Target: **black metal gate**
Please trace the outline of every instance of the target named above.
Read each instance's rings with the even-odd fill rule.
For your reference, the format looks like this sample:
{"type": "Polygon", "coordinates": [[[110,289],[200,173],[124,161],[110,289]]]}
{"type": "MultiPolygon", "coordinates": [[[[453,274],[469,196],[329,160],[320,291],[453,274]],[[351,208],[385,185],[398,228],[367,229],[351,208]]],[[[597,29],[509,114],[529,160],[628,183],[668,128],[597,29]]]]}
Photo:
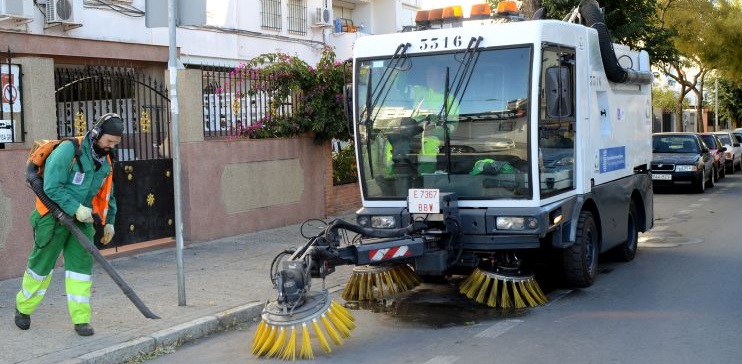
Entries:
{"type": "MultiPolygon", "coordinates": [[[[170,119],[168,92],[162,82],[140,73],[135,68],[83,66],[79,67],[58,67],[55,71],[57,126],[59,138],[82,135],[92,126],[100,115],[111,112],[119,114],[125,122],[124,134],[115,154],[114,173],[114,191],[117,203],[117,212],[115,226],[116,233],[110,247],[174,236],[174,207],[171,151],[168,135],[170,119]]],[[[95,237],[98,243],[101,228],[95,237]]]]}

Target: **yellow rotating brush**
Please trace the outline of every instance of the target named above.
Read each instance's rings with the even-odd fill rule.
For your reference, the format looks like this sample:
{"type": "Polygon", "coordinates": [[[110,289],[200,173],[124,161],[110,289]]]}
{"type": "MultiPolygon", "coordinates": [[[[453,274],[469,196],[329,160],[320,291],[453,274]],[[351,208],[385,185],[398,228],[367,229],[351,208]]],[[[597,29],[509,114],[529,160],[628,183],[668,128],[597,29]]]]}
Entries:
{"type": "Polygon", "coordinates": [[[548,300],[540,288],[533,275],[521,276],[513,276],[500,274],[489,272],[479,269],[475,269],[473,273],[461,283],[459,292],[466,295],[469,299],[474,299],[479,303],[484,303],[491,307],[498,307],[503,309],[533,307],[545,304],[548,300]]]}
{"type": "Polygon", "coordinates": [[[351,277],[344,290],[342,296],[347,301],[361,301],[387,297],[396,294],[404,292],[413,288],[421,283],[420,279],[414,271],[406,264],[402,264],[375,266],[358,266],[354,268],[351,277]]]}
{"type": "Polygon", "coordinates": [[[253,340],[251,353],[259,357],[273,357],[285,360],[310,359],[314,359],[313,343],[312,338],[316,338],[320,348],[327,353],[331,352],[330,340],[337,345],[341,345],[355,327],[354,318],[346,308],[329,299],[327,291],[307,294],[303,302],[296,307],[287,307],[274,301],[267,304],[262,313],[262,320],[259,324],[253,340]]]}

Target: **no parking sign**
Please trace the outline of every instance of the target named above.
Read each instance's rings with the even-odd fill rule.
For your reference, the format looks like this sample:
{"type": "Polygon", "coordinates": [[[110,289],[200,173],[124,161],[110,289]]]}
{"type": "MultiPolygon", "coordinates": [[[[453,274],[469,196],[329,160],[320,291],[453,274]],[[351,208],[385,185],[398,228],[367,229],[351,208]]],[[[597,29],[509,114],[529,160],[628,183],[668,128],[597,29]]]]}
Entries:
{"type": "Polygon", "coordinates": [[[20,87],[19,83],[20,77],[20,69],[19,65],[6,65],[1,65],[0,72],[0,78],[2,101],[2,108],[3,112],[20,112],[21,108],[20,87]]]}

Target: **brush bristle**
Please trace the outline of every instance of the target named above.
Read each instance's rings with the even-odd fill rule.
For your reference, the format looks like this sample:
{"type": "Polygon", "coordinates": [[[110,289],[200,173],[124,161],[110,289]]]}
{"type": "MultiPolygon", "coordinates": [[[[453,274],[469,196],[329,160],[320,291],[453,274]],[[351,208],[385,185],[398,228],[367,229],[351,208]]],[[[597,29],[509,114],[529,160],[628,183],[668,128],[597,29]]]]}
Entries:
{"type": "Polygon", "coordinates": [[[321,329],[316,319],[313,319],[312,322],[313,328],[314,326],[315,333],[318,339],[320,346],[326,353],[330,353],[331,349],[327,340],[327,339],[321,329]]]}
{"type": "Polygon", "coordinates": [[[342,294],[343,299],[350,301],[362,301],[380,298],[384,298],[404,292],[413,288],[420,284],[420,280],[411,268],[406,264],[399,264],[392,266],[374,267],[357,267],[353,272],[342,294]]]}
{"type": "Polygon", "coordinates": [[[486,272],[479,269],[475,269],[470,276],[463,280],[458,291],[479,303],[484,303],[491,307],[498,307],[503,309],[533,307],[544,304],[548,301],[533,276],[519,277],[514,277],[491,273],[486,272]]]}
{"type": "Polygon", "coordinates": [[[300,351],[300,357],[303,359],[312,359],[314,358],[309,331],[306,323],[302,323],[302,345],[300,351]]]}
{"type": "Polygon", "coordinates": [[[286,346],[282,354],[281,359],[286,360],[290,360],[294,361],[296,358],[296,330],[295,326],[291,326],[291,333],[286,343],[286,346]]]}

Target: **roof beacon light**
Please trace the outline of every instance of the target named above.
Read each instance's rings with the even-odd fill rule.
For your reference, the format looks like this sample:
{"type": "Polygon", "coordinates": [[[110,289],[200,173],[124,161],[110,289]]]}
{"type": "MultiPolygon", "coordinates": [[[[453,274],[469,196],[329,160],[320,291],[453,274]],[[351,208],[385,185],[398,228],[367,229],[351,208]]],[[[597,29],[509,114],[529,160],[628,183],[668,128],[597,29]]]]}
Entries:
{"type": "Polygon", "coordinates": [[[419,26],[426,26],[430,24],[429,19],[429,14],[430,10],[421,10],[416,12],[415,23],[419,26]]]}
{"type": "Polygon", "coordinates": [[[477,4],[473,5],[472,6],[470,14],[470,19],[486,19],[491,18],[492,13],[490,5],[486,3],[481,4],[477,4]]]}
{"type": "Polygon", "coordinates": [[[429,11],[429,14],[428,19],[430,23],[436,22],[440,23],[442,20],[443,8],[436,8],[438,9],[433,9],[429,11]]]}
{"type": "Polygon", "coordinates": [[[518,10],[517,5],[515,1],[501,1],[498,5],[497,10],[497,14],[503,16],[518,15],[518,10]]]}
{"type": "Polygon", "coordinates": [[[452,6],[451,6],[444,8],[443,7],[442,15],[442,19],[445,21],[459,21],[464,18],[463,17],[463,13],[462,8],[460,5],[452,6]]]}

